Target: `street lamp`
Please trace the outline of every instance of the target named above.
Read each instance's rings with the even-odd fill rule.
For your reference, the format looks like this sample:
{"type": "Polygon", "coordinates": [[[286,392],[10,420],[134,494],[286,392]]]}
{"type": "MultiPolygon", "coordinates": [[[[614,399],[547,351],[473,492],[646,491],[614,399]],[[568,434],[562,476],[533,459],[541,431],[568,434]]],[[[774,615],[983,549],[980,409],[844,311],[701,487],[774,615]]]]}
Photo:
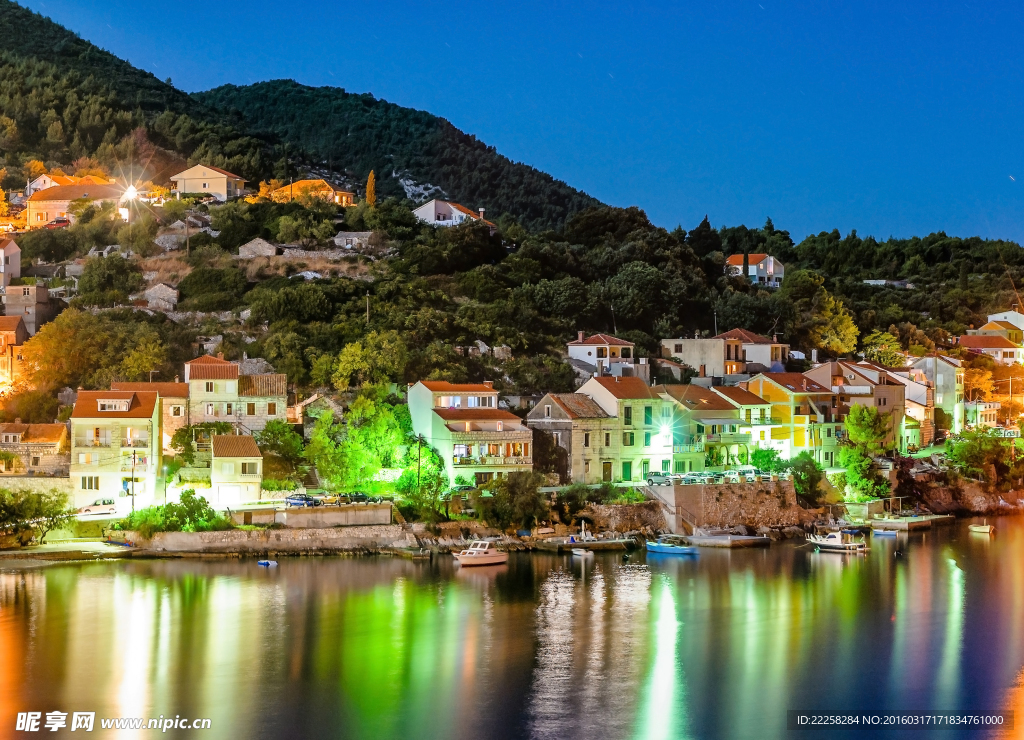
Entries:
{"type": "Polygon", "coordinates": [[[126,210],[127,214],[127,222],[130,226],[130,221],[132,202],[138,198],[138,191],[134,185],[129,185],[124,194],[124,198],[127,202],[127,206],[126,210]]]}

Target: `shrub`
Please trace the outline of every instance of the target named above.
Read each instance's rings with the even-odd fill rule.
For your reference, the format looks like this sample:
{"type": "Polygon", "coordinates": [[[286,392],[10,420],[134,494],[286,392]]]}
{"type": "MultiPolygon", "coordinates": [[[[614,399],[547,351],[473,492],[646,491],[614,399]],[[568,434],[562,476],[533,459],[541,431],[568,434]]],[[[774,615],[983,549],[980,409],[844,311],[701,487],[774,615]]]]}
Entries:
{"type": "Polygon", "coordinates": [[[132,513],[117,525],[117,529],[137,531],[141,536],[148,538],[157,532],[185,531],[189,532],[204,531],[219,531],[233,528],[233,524],[227,519],[214,511],[205,498],[196,495],[194,489],[188,489],[181,492],[179,502],[145,508],[132,513]]]}

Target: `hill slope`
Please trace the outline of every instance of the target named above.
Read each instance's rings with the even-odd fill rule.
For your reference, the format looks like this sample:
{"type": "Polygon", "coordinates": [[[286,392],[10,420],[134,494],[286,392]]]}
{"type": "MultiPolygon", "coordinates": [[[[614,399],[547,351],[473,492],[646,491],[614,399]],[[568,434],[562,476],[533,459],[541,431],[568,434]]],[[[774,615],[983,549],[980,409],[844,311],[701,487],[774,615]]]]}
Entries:
{"type": "Polygon", "coordinates": [[[435,195],[458,201],[471,208],[485,207],[492,218],[509,211],[526,227],[535,230],[561,227],[569,216],[600,203],[590,196],[530,166],[513,162],[441,117],[376,99],[370,94],[353,94],[334,87],[308,87],[289,80],[278,80],[241,87],[228,85],[193,95],[198,101],[226,112],[238,112],[252,130],[274,136],[335,169],[343,169],[361,183],[375,169],[379,191],[389,194],[408,195],[416,200],[435,195]]]}

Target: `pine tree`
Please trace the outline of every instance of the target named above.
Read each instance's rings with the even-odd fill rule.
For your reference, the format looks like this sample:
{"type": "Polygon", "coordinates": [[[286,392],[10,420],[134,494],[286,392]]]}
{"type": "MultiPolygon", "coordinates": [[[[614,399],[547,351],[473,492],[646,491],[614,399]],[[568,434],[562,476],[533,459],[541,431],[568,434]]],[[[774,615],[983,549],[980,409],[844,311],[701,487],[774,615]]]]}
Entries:
{"type": "Polygon", "coordinates": [[[9,212],[9,206],[7,201],[6,194],[1,188],[0,190],[0,216],[7,216],[9,212]]]}
{"type": "Polygon", "coordinates": [[[375,174],[372,169],[369,175],[366,186],[366,202],[371,208],[375,207],[376,202],[375,181],[375,174]]]}

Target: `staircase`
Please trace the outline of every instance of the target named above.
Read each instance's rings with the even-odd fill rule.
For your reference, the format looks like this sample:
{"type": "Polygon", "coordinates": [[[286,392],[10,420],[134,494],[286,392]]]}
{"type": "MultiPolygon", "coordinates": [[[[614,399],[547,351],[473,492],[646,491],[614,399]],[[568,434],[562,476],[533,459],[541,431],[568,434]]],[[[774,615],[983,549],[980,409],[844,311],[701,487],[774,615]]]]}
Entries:
{"type": "Polygon", "coordinates": [[[645,486],[644,489],[646,497],[659,503],[664,514],[670,530],[674,534],[691,535],[699,524],[696,514],[676,503],[675,491],[673,486],[645,486]]]}

